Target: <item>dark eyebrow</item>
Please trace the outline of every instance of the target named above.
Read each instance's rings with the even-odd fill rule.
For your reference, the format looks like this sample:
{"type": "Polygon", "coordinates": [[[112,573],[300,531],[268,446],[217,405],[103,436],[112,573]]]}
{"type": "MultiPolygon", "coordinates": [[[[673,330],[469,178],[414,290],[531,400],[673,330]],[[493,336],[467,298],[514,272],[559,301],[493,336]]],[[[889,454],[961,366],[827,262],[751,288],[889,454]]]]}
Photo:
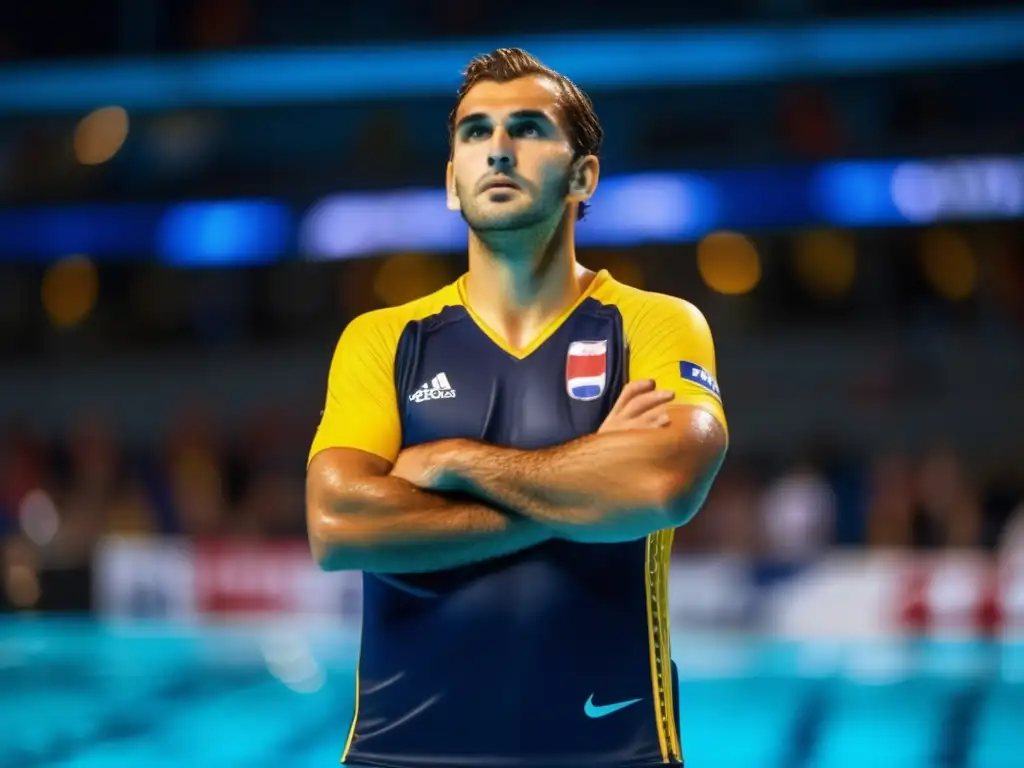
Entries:
{"type": "MultiPolygon", "coordinates": [[[[527,109],[514,112],[508,117],[514,120],[532,119],[552,124],[551,118],[544,111],[527,109]]],[[[490,118],[484,113],[470,113],[463,117],[458,123],[456,127],[457,132],[465,125],[474,123],[485,122],[490,118]]]]}

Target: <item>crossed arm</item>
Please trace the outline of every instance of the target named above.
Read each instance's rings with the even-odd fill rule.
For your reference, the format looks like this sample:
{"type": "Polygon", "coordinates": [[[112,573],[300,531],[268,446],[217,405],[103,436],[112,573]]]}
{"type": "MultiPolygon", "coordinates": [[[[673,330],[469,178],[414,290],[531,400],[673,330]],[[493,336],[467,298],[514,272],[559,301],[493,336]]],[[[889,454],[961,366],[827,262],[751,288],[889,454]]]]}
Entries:
{"type": "Polygon", "coordinates": [[[727,442],[725,429],[711,413],[694,406],[680,405],[665,409],[657,427],[604,431],[557,446],[529,451],[498,447],[468,440],[445,440],[403,451],[393,467],[383,460],[353,449],[331,449],[315,457],[310,465],[307,486],[307,519],[314,556],[326,570],[355,569],[373,572],[400,573],[440,570],[516,552],[552,538],[594,543],[636,540],[654,531],[686,523],[700,508],[724,458],[727,442]]]}

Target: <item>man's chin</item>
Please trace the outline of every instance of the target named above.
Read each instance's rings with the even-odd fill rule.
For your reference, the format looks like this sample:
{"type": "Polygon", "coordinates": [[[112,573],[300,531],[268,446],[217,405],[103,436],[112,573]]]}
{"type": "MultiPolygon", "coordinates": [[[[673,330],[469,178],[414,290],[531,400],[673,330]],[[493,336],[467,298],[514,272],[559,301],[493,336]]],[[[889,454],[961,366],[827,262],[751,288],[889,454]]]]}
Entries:
{"type": "Polygon", "coordinates": [[[491,212],[464,217],[469,227],[478,232],[495,232],[512,231],[530,228],[543,221],[543,216],[534,211],[522,211],[510,212],[491,212]]]}

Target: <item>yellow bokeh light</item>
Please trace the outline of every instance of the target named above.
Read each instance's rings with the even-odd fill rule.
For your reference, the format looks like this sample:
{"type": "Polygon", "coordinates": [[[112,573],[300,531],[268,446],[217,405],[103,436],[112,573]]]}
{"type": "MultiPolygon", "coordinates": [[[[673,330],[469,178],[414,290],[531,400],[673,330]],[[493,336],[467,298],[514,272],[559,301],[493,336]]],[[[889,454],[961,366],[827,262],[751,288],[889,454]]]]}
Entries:
{"type": "Polygon", "coordinates": [[[721,231],[709,234],[698,244],[697,251],[698,270],[705,283],[714,291],[728,295],[740,295],[752,291],[760,281],[761,271],[760,257],[753,243],[744,235],[734,232],[721,231]]]}
{"type": "Polygon", "coordinates": [[[812,292],[821,297],[838,297],[846,293],[852,285],[856,274],[856,254],[851,236],[845,233],[823,230],[804,233],[797,239],[794,254],[794,267],[799,277],[812,292]]]}
{"type": "Polygon", "coordinates": [[[42,283],[41,296],[44,308],[52,323],[59,327],[70,327],[81,323],[94,309],[98,295],[98,274],[92,262],[86,256],[71,256],[51,266],[44,275],[42,283]]]}
{"type": "Polygon", "coordinates": [[[442,287],[453,279],[454,275],[450,261],[444,257],[425,254],[410,253],[393,256],[386,259],[381,264],[373,279],[374,292],[386,305],[396,306],[426,295],[442,287]]]}
{"type": "Polygon", "coordinates": [[[85,165],[97,165],[108,161],[121,149],[128,135],[129,125],[128,115],[125,109],[116,105],[98,109],[85,116],[77,125],[74,136],[75,155],[79,162],[85,165]]]}
{"type": "Polygon", "coordinates": [[[977,261],[970,245],[962,235],[952,230],[944,229],[927,230],[922,236],[920,255],[921,265],[925,278],[937,293],[950,301],[960,301],[968,298],[974,293],[978,277],[977,261]]]}
{"type": "Polygon", "coordinates": [[[24,565],[12,565],[6,570],[5,587],[9,601],[16,607],[21,609],[30,608],[38,602],[41,596],[41,587],[36,571],[24,565]]]}

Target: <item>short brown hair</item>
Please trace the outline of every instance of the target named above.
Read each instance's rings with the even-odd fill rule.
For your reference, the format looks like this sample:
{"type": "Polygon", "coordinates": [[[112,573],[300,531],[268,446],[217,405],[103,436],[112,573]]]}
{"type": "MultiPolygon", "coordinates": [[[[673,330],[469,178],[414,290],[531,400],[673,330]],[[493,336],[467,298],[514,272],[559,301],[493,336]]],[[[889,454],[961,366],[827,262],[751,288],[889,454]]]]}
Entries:
{"type": "MultiPolygon", "coordinates": [[[[557,83],[561,92],[560,105],[565,117],[565,125],[574,154],[574,159],[590,155],[599,155],[603,139],[603,130],[590,99],[572,80],[546,66],[534,56],[519,48],[499,48],[487,54],[482,54],[472,59],[465,72],[463,81],[458,90],[456,103],[450,114],[448,124],[450,144],[454,145],[455,122],[458,108],[468,91],[481,81],[493,81],[502,83],[533,75],[545,76],[557,83]]],[[[577,218],[582,220],[588,207],[588,203],[580,203],[577,218]]]]}

